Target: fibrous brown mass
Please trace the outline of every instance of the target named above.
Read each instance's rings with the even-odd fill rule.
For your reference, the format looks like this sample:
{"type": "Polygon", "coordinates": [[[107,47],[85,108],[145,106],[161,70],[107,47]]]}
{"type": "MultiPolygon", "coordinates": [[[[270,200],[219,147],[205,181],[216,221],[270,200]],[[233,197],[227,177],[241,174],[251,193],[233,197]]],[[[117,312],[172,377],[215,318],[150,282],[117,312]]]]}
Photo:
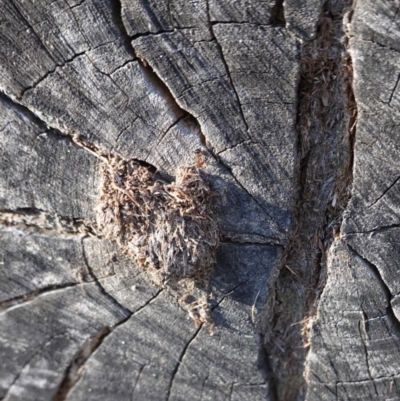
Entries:
{"type": "Polygon", "coordinates": [[[118,243],[124,251],[134,256],[140,265],[150,273],[154,281],[160,285],[171,285],[184,278],[194,279],[198,283],[204,282],[209,276],[215,262],[215,251],[219,244],[218,229],[211,207],[214,195],[200,170],[195,167],[182,167],[177,170],[175,182],[167,183],[159,179],[146,167],[133,160],[128,161],[116,156],[108,156],[108,162],[103,165],[103,177],[101,203],[99,222],[106,236],[118,243]]]}

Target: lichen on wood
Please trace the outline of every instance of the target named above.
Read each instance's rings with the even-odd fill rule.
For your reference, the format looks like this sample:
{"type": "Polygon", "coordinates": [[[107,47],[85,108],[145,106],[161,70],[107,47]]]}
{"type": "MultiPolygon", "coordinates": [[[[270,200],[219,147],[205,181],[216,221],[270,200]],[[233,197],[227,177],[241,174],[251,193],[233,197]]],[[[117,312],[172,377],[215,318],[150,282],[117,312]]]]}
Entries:
{"type": "Polygon", "coordinates": [[[173,287],[182,279],[190,279],[201,285],[205,285],[215,263],[215,252],[219,244],[218,226],[211,207],[214,194],[201,171],[194,166],[178,168],[175,182],[169,183],[157,178],[156,174],[134,160],[125,160],[118,156],[108,156],[102,168],[103,177],[101,203],[98,214],[100,226],[107,237],[117,242],[123,251],[135,257],[139,265],[149,273],[153,281],[158,285],[173,287]]]}

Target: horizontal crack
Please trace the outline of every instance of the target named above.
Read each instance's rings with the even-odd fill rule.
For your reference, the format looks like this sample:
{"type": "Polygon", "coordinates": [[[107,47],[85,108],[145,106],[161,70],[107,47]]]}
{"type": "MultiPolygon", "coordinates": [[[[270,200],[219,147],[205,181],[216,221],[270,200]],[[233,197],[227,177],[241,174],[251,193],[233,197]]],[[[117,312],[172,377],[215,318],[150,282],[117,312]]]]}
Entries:
{"type": "Polygon", "coordinates": [[[395,228],[400,228],[400,224],[392,224],[392,225],[376,227],[370,230],[362,231],[357,231],[345,232],[342,236],[343,239],[346,239],[347,235],[348,236],[359,234],[373,234],[371,235],[376,234],[383,232],[388,231],[395,228]]]}
{"type": "Polygon", "coordinates": [[[271,24],[264,24],[251,22],[241,21],[229,20],[231,21],[222,21],[212,20],[211,18],[210,23],[212,26],[217,25],[241,25],[254,26],[258,26],[272,28],[275,26],[271,24]]]}
{"type": "Polygon", "coordinates": [[[89,235],[98,237],[102,237],[97,231],[97,227],[91,222],[81,218],[74,218],[67,216],[63,216],[53,212],[49,212],[41,209],[33,208],[18,208],[13,210],[6,209],[0,210],[0,230],[5,231],[28,231],[41,234],[61,236],[76,236],[89,235]]]}
{"type": "Polygon", "coordinates": [[[220,242],[222,244],[228,244],[248,246],[250,245],[255,246],[275,246],[279,247],[283,249],[283,246],[280,239],[270,237],[266,237],[252,234],[246,235],[248,234],[240,234],[229,236],[222,234],[220,242]]]}
{"type": "Polygon", "coordinates": [[[379,47],[396,52],[396,53],[400,53],[400,49],[398,49],[394,48],[389,45],[383,44],[379,42],[373,40],[369,40],[352,35],[348,35],[349,39],[354,39],[360,42],[371,43],[376,45],[379,47]]]}
{"type": "Polygon", "coordinates": [[[1,316],[16,308],[28,303],[41,296],[45,296],[55,292],[64,290],[70,288],[83,286],[93,284],[92,282],[87,282],[83,283],[68,283],[50,286],[30,292],[24,295],[15,297],[4,301],[0,302],[0,316],[1,316]]]}

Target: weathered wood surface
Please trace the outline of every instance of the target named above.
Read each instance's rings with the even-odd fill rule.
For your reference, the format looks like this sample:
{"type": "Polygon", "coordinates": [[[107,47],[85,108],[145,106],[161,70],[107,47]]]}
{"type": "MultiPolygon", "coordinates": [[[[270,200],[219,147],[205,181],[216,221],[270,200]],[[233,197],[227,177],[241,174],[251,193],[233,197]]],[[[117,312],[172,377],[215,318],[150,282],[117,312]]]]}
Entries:
{"type": "Polygon", "coordinates": [[[399,2],[378,2],[366,0],[357,3],[350,23],[347,27],[350,37],[349,47],[354,69],[354,93],[358,108],[358,117],[354,156],[354,177],[352,197],[345,215],[340,237],[335,241],[328,258],[328,279],[319,307],[318,317],[313,327],[311,339],[311,349],[307,363],[309,386],[307,400],[398,400],[400,396],[400,362],[399,257],[398,227],[400,222],[399,197],[399,144],[400,92],[399,84],[400,64],[400,50],[398,38],[400,33],[399,2]]]}
{"type": "MultiPolygon", "coordinates": [[[[280,375],[269,371],[262,335],[254,318],[269,298],[282,263],[283,252],[294,239],[290,230],[298,193],[300,164],[296,123],[300,109],[298,93],[302,42],[315,39],[323,1],[238,1],[42,0],[0,0],[0,150],[0,273],[0,400],[273,400],[276,396],[271,379],[280,375]],[[212,337],[203,326],[196,327],[168,289],[154,286],[132,258],[126,256],[97,230],[96,217],[100,194],[100,161],[96,155],[102,149],[151,164],[166,178],[173,179],[177,166],[194,164],[194,149],[202,149],[205,157],[203,169],[218,195],[215,209],[221,231],[221,243],[211,284],[214,296],[213,315],[216,326],[212,337]]],[[[332,399],[395,399],[400,396],[395,383],[400,367],[398,360],[398,294],[396,228],[400,216],[396,200],[398,174],[397,135],[399,106],[398,3],[359,1],[349,27],[350,51],[354,67],[354,90],[359,111],[355,152],[354,189],[340,236],[328,254],[328,279],[311,335],[311,349],[306,367],[309,400],[332,399]]]]}

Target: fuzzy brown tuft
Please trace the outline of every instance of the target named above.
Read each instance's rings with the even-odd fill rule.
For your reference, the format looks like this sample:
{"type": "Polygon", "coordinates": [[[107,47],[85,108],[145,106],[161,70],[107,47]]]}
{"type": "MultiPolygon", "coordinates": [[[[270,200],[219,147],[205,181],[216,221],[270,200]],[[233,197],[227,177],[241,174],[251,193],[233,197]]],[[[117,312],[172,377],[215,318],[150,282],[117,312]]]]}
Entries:
{"type": "Polygon", "coordinates": [[[169,184],[157,179],[149,169],[132,160],[128,161],[118,156],[108,156],[108,162],[103,165],[103,180],[99,223],[106,236],[119,244],[124,251],[134,256],[142,267],[148,271],[156,284],[172,286],[180,280],[189,278],[200,284],[205,284],[215,264],[215,252],[219,244],[218,227],[211,208],[213,193],[197,167],[182,167],[177,170],[176,181],[169,184]]]}

